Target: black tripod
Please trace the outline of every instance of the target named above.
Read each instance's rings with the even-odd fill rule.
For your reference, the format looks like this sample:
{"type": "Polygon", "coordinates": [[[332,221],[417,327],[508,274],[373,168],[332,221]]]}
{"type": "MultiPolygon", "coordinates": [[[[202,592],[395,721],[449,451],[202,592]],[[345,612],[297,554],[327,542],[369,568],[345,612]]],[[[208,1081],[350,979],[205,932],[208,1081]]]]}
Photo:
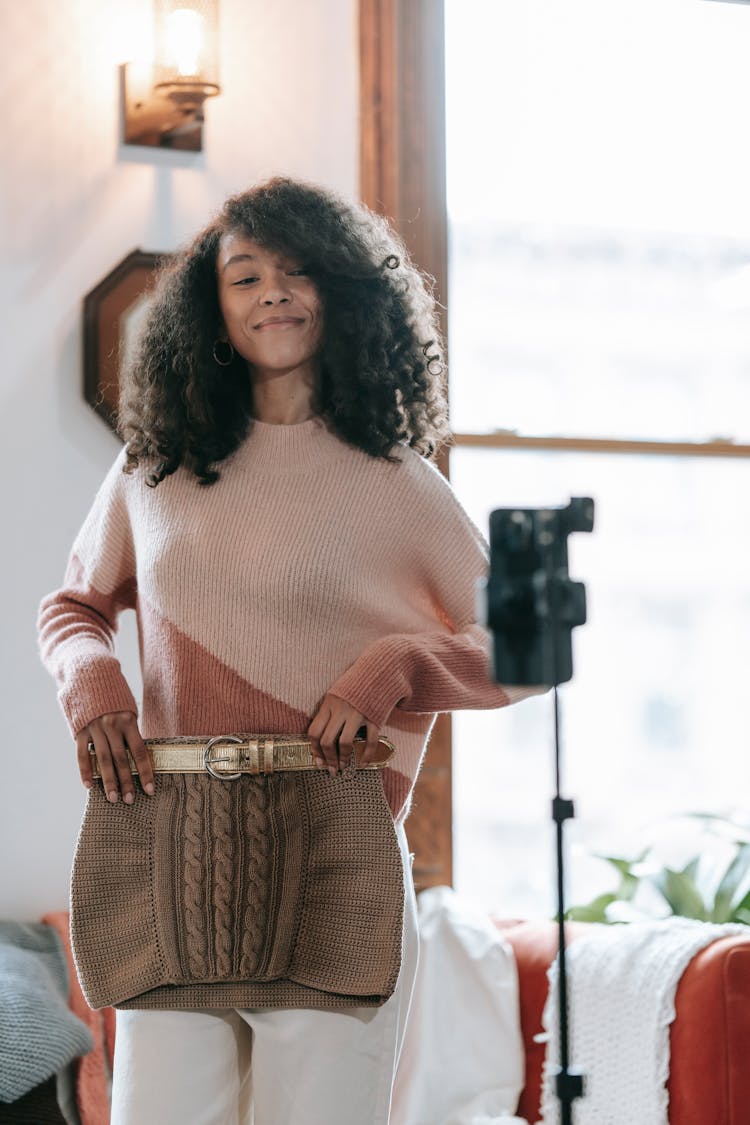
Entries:
{"type": "Polygon", "coordinates": [[[562,1125],[573,1125],[573,1101],[584,1095],[584,1073],[569,1066],[568,1003],[565,950],[564,863],[563,832],[565,821],[574,817],[574,803],[560,794],[561,765],[558,685],[572,679],[571,629],[587,620],[584,584],[570,581],[568,572],[567,538],[571,531],[592,531],[594,507],[591,498],[573,498],[565,509],[497,509],[490,514],[490,573],[483,585],[486,599],[486,623],[493,636],[493,675],[496,682],[509,685],[548,685],[554,688],[555,790],[551,808],[556,831],[560,1065],[555,1074],[555,1090],[560,1103],[562,1125]]]}
{"type": "Polygon", "coordinates": [[[555,1073],[555,1090],[560,1103],[562,1125],[572,1125],[573,1119],[572,1104],[575,1099],[584,1096],[584,1075],[582,1071],[569,1066],[568,1007],[564,921],[565,917],[564,898],[564,860],[563,829],[565,821],[575,816],[573,800],[563,798],[560,793],[561,763],[559,732],[559,708],[558,687],[554,684],[555,771],[555,795],[552,801],[552,816],[556,829],[558,952],[558,991],[560,1058],[560,1065],[555,1073]]]}

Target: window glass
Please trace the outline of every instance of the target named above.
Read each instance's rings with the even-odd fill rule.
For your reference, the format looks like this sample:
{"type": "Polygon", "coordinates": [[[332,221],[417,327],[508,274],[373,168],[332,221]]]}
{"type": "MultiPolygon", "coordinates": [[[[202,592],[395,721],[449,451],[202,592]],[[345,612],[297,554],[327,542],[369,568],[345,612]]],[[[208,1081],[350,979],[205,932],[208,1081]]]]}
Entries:
{"type": "MultiPolygon", "coordinates": [[[[445,0],[451,419],[458,434],[509,430],[524,435],[750,443],[750,147],[743,143],[750,95],[750,5],[695,0],[445,0]]],[[[595,532],[570,539],[571,574],[586,583],[590,621],[574,633],[575,679],[561,689],[565,794],[576,800],[569,899],[577,902],[611,886],[611,875],[589,852],[637,849],[672,812],[742,806],[750,779],[746,709],[750,617],[748,460],[463,448],[451,452],[451,477],[460,497],[486,535],[488,513],[495,507],[565,503],[571,495],[592,495],[597,503],[595,532]]],[[[456,887],[507,915],[552,914],[554,854],[549,810],[553,784],[551,695],[497,711],[454,714],[454,835],[456,887]]]]}
{"type": "Polygon", "coordinates": [[[571,436],[642,440],[750,442],[750,264],[750,240],[692,239],[663,233],[586,231],[557,227],[543,231],[523,225],[452,220],[449,279],[450,389],[452,427],[458,432],[514,431],[523,435],[571,436]]]}
{"type": "Polygon", "coordinates": [[[523,0],[446,0],[446,99],[449,232],[449,314],[452,423],[458,432],[506,429],[525,434],[700,441],[750,441],[750,206],[750,147],[742,143],[750,94],[750,6],[694,0],[523,0]]]}
{"type": "MultiPolygon", "coordinates": [[[[586,851],[639,850],[652,824],[675,812],[743,809],[750,786],[750,735],[746,718],[750,625],[750,460],[740,459],[585,454],[455,448],[451,454],[451,480],[462,502],[486,537],[492,508],[566,503],[571,495],[592,495],[596,504],[594,533],[570,535],[570,576],[586,583],[588,622],[573,632],[574,680],[560,689],[564,762],[564,795],[574,798],[578,814],[567,835],[586,851]]],[[[503,710],[454,714],[454,814],[455,882],[457,889],[508,915],[552,912],[553,837],[548,822],[553,783],[552,696],[548,694],[503,710]]],[[[608,874],[582,853],[573,857],[570,892],[578,902],[607,887],[608,874]]]]}

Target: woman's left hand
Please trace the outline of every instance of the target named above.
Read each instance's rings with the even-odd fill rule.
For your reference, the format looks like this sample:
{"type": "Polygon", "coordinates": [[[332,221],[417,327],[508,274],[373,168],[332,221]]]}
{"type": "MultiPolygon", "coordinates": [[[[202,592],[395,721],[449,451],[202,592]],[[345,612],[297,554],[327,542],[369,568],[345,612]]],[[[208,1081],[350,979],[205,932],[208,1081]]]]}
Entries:
{"type": "Polygon", "coordinates": [[[313,754],[319,767],[327,766],[331,776],[336,776],[340,766],[343,770],[348,766],[352,752],[353,739],[361,727],[365,727],[367,732],[366,744],[359,763],[366,766],[376,755],[379,732],[378,728],[346,701],[329,692],[324,697],[307,731],[313,743],[313,754]]]}

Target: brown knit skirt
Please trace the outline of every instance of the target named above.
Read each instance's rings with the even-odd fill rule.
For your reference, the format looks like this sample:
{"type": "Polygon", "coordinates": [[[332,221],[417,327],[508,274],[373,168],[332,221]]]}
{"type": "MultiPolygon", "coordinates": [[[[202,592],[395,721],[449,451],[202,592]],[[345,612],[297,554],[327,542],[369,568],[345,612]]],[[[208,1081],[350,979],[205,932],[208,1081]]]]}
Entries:
{"type": "Polygon", "coordinates": [[[404,872],[398,840],[379,771],[358,771],[352,779],[332,778],[323,769],[220,781],[203,775],[157,774],[153,798],[138,792],[133,806],[107,802],[100,781],[90,790],[76,848],[71,885],[71,933],[74,956],[83,992],[93,1009],[109,1005],[125,1008],[286,1007],[331,1008],[382,1005],[394,991],[400,968],[404,897],[404,872]]]}

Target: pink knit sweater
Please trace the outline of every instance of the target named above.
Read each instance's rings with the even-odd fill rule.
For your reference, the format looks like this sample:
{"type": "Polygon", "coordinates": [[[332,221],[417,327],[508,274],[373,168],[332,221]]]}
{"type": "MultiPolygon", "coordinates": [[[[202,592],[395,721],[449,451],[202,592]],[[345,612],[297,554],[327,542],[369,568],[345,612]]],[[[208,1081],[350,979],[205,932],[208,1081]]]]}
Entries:
{"type": "Polygon", "coordinates": [[[475,620],[475,585],[487,567],[487,544],[438,470],[408,447],[399,447],[400,464],[376,460],[343,442],[315,418],[292,426],[256,422],[240,447],[220,466],[221,480],[204,488],[182,467],[155,488],[146,487],[142,465],[132,475],[123,474],[124,450],[116,458],[73,545],[62,587],[42,599],[38,621],[41,659],[58,681],[60,704],[73,734],[106,711],[134,710],[144,737],[221,734],[238,732],[305,733],[326,691],[332,691],[358,709],[397,746],[397,756],[382,778],[394,819],[403,821],[436,711],[498,708],[539,689],[503,688],[488,679],[488,634],[475,620]],[[131,607],[137,614],[144,689],[141,713],[114,654],[118,615],[131,607]]]}

